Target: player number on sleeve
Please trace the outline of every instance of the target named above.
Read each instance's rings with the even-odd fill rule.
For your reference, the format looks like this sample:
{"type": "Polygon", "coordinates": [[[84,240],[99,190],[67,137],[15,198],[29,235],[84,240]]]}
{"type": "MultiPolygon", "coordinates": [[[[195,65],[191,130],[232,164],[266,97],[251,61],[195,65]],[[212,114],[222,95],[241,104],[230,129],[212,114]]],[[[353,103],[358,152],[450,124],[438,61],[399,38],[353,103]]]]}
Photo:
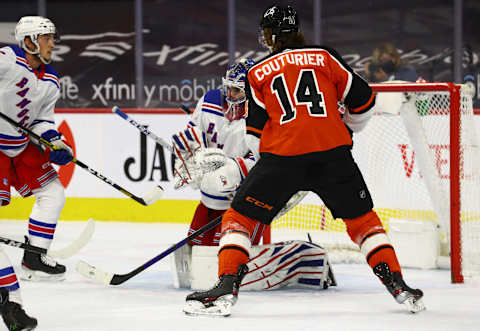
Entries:
{"type": "Polygon", "coordinates": [[[271,90],[276,96],[284,114],[280,120],[280,125],[291,121],[295,119],[297,110],[295,106],[302,105],[306,105],[310,116],[317,117],[327,117],[326,110],[322,91],[320,91],[316,77],[312,69],[303,69],[298,76],[294,93],[293,94],[294,104],[292,101],[292,97],[287,87],[284,74],[282,73],[274,77],[271,84],[271,90]]]}

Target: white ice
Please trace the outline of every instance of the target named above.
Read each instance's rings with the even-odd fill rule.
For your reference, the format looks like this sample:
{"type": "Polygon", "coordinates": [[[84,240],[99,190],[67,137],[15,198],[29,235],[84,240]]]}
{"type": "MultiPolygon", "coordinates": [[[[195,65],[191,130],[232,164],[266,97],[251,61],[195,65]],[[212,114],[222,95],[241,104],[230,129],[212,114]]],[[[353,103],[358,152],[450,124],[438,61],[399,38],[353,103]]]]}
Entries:
{"type": "MultiPolygon", "coordinates": [[[[415,315],[409,313],[391,297],[365,264],[333,266],[339,285],[324,291],[292,290],[280,290],[269,292],[242,292],[231,316],[226,318],[190,317],[183,314],[182,309],[185,298],[191,291],[175,289],[172,283],[169,257],[165,258],[123,284],[116,286],[107,286],[90,281],[77,274],[74,267],[79,258],[107,271],[122,274],[129,272],[184,238],[187,228],[186,224],[149,224],[118,222],[97,222],[96,231],[90,243],[76,256],[62,262],[68,267],[66,280],[58,283],[39,283],[20,281],[25,310],[40,321],[37,330],[60,331],[86,331],[181,330],[190,331],[205,330],[238,331],[255,330],[349,330],[394,330],[398,331],[431,330],[480,330],[480,283],[473,281],[458,285],[451,285],[449,270],[428,270],[404,269],[404,277],[410,286],[422,289],[425,294],[424,300],[427,310],[415,315]]],[[[62,248],[77,237],[86,222],[59,222],[53,248],[62,248]]],[[[0,221],[3,236],[21,240],[26,230],[26,223],[17,221],[0,221]]],[[[18,272],[22,250],[3,245],[18,272]]],[[[0,330],[6,329],[1,321],[0,330]]]]}

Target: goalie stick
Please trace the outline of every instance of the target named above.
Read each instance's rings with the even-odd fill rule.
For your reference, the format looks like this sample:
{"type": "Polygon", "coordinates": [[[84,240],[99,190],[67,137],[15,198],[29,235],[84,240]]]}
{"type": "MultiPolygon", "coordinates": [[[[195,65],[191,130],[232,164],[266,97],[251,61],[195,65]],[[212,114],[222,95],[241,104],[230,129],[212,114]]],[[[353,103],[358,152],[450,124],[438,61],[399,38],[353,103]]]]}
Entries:
{"type": "Polygon", "coordinates": [[[7,245],[19,248],[36,253],[46,255],[57,258],[66,259],[76,254],[88,243],[92,236],[95,229],[95,222],[91,219],[89,219],[86,226],[82,232],[75,240],[65,247],[57,250],[49,250],[26,243],[3,237],[0,237],[0,242],[7,245]]]}
{"type": "Polygon", "coordinates": [[[184,239],[173,245],[166,250],[151,259],[142,265],[128,273],[124,274],[115,274],[104,271],[81,260],[78,261],[76,268],[77,272],[86,277],[95,281],[109,285],[118,285],[123,283],[141,272],[189,242],[193,239],[218,225],[222,219],[221,215],[184,239]]]}
{"type": "MultiPolygon", "coordinates": [[[[184,239],[178,242],[137,268],[126,274],[115,274],[104,271],[81,260],[79,260],[76,266],[77,272],[86,277],[95,281],[109,285],[118,285],[123,283],[141,272],[189,242],[200,235],[208,231],[221,223],[222,216],[219,216],[184,239]]],[[[304,191],[299,191],[294,195],[278,213],[275,217],[275,219],[281,217],[302,200],[308,192],[304,191]]]]}
{"type": "MultiPolygon", "coordinates": [[[[73,156],[72,162],[84,169],[93,175],[116,189],[121,192],[125,195],[141,204],[145,206],[150,205],[160,199],[163,194],[163,188],[159,185],[150,192],[143,197],[139,197],[131,193],[97,171],[91,168],[87,165],[74,157],[73,156]]],[[[47,147],[51,148],[53,150],[58,150],[58,148],[48,141],[42,138],[38,135],[32,131],[23,126],[4,114],[0,112],[0,117],[7,121],[12,125],[20,129],[25,133],[37,140],[42,144],[47,147]]]]}
{"type": "Polygon", "coordinates": [[[112,107],[112,112],[118,115],[125,120],[142,132],[142,133],[151,138],[158,143],[166,148],[172,153],[173,149],[171,145],[166,141],[160,137],[159,137],[152,132],[144,125],[140,124],[133,119],[121,110],[116,106],[112,107]]]}

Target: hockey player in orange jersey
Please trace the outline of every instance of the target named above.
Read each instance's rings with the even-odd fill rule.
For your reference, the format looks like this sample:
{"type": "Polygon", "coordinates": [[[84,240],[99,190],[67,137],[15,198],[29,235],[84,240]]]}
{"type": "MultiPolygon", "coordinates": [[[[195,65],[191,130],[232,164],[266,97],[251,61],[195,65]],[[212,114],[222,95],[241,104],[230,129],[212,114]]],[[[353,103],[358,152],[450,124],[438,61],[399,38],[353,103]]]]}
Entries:
{"type": "Polygon", "coordinates": [[[315,192],[330,210],[335,218],[342,218],[347,228],[348,235],[359,246],[369,265],[398,303],[402,303],[412,312],[423,310],[422,291],[408,287],[403,280],[401,269],[394,250],[377,215],[373,210],[373,202],[362,175],[351,154],[352,142],[352,133],[363,129],[372,115],[375,102],[375,96],[368,84],[348,66],[334,49],[322,46],[306,46],[302,35],[298,28],[298,15],[292,7],[272,6],[265,11],[260,24],[263,41],[272,53],[248,70],[246,86],[247,102],[247,135],[250,148],[259,158],[235,196],[230,208],[223,216],[219,255],[219,280],[212,289],[187,295],[184,312],[193,315],[213,315],[228,316],[238,297],[239,284],[248,271],[245,265],[249,258],[250,236],[257,222],[268,224],[293,194],[301,190],[315,192]],[[337,102],[345,103],[347,110],[341,117],[337,102]]]}

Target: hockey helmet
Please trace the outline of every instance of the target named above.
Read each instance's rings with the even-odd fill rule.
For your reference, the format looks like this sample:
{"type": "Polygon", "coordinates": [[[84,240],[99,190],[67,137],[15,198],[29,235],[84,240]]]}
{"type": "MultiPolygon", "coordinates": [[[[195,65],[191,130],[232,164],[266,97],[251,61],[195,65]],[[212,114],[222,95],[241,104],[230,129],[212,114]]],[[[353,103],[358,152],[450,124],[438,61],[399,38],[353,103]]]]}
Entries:
{"type": "Polygon", "coordinates": [[[40,47],[38,43],[38,36],[46,34],[53,34],[55,43],[59,41],[58,35],[55,26],[51,20],[47,18],[39,16],[23,16],[18,22],[15,29],[15,38],[19,44],[22,49],[31,54],[38,55],[41,61],[46,64],[50,62],[44,59],[40,54],[40,47]],[[26,47],[25,42],[25,37],[29,37],[35,46],[35,50],[30,50],[26,47]]]}
{"type": "Polygon", "coordinates": [[[230,121],[237,120],[243,117],[245,113],[245,102],[246,98],[245,93],[245,83],[247,72],[255,63],[252,59],[241,59],[239,62],[229,67],[226,72],[225,77],[222,78],[223,91],[227,102],[227,108],[225,111],[225,117],[230,121]]]}
{"type": "Polygon", "coordinates": [[[299,18],[297,13],[295,9],[290,6],[283,7],[275,5],[266,10],[263,15],[259,26],[263,29],[268,28],[272,28],[272,35],[277,35],[289,33],[294,32],[298,32],[299,22],[299,18]]]}

